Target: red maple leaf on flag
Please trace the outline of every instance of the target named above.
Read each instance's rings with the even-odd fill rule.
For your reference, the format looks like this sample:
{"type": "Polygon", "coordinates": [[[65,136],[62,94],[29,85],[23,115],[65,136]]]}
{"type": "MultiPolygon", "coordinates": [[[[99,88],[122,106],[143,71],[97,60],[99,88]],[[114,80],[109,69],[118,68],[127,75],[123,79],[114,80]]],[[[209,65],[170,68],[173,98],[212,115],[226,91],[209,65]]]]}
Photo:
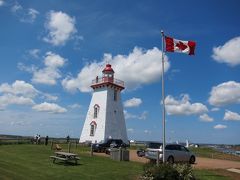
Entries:
{"type": "Polygon", "coordinates": [[[176,43],[176,47],[178,47],[181,51],[185,50],[188,46],[183,43],[184,42],[178,41],[180,42],[176,43]]]}

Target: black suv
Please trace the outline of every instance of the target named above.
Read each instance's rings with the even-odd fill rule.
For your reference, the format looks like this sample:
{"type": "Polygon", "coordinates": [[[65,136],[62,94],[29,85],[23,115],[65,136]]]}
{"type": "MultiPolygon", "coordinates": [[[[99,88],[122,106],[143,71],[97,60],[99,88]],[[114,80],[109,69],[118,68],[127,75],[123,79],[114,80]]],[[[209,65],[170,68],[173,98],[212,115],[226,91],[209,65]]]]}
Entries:
{"type": "Polygon", "coordinates": [[[110,148],[115,148],[124,147],[124,148],[128,146],[120,139],[108,139],[104,142],[100,143],[96,143],[92,144],[92,148],[94,152],[106,152],[106,150],[108,150],[110,148]]]}

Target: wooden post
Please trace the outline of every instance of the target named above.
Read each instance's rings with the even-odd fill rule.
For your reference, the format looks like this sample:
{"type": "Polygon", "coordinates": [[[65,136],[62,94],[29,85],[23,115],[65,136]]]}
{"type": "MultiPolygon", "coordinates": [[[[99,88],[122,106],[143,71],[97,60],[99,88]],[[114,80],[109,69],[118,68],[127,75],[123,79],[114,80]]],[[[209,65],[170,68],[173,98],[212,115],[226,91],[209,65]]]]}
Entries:
{"type": "Polygon", "coordinates": [[[158,150],[157,152],[157,166],[159,166],[159,156],[160,152],[158,150]]]}
{"type": "Polygon", "coordinates": [[[51,142],[51,151],[53,148],[53,139],[51,142]]]}
{"type": "Polygon", "coordinates": [[[93,144],[91,144],[91,151],[90,155],[93,156],[93,144]]]}
{"type": "Polygon", "coordinates": [[[122,161],[122,148],[120,146],[119,151],[119,161],[122,161]]]}
{"type": "Polygon", "coordinates": [[[70,153],[71,146],[71,142],[69,142],[68,145],[68,152],[70,153]]]}
{"type": "Polygon", "coordinates": [[[77,141],[75,141],[75,149],[77,149],[77,141]]]}

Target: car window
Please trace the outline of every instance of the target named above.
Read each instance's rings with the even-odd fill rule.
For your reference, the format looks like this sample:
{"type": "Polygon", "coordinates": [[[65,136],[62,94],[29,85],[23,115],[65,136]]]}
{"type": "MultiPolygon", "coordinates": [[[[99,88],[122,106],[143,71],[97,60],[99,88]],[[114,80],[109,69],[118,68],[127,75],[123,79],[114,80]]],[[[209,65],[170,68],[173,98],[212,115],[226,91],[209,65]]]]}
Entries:
{"type": "Polygon", "coordinates": [[[162,143],[149,143],[148,147],[151,148],[155,149],[159,149],[162,145],[162,143]]]}
{"type": "Polygon", "coordinates": [[[180,151],[181,150],[180,145],[174,145],[174,150],[176,150],[180,151]]]}
{"type": "Polygon", "coordinates": [[[183,146],[181,146],[181,151],[187,151],[188,153],[189,150],[183,146]]]}
{"type": "Polygon", "coordinates": [[[174,146],[172,145],[166,145],[166,148],[164,149],[169,150],[174,150],[174,146]]]}

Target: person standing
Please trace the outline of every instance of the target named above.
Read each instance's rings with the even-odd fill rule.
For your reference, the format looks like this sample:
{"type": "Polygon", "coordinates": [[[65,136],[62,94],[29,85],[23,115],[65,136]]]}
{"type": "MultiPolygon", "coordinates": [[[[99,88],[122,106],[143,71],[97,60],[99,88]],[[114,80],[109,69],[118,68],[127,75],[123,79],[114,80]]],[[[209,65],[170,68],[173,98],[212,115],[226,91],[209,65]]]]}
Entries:
{"type": "Polygon", "coordinates": [[[69,143],[70,138],[69,134],[66,138],[67,139],[67,143],[69,143]]]}
{"type": "Polygon", "coordinates": [[[40,144],[40,139],[41,139],[40,135],[38,135],[37,140],[37,144],[40,144]]]}
{"type": "Polygon", "coordinates": [[[48,136],[46,136],[45,139],[45,144],[47,147],[48,143],[48,136]]]}

